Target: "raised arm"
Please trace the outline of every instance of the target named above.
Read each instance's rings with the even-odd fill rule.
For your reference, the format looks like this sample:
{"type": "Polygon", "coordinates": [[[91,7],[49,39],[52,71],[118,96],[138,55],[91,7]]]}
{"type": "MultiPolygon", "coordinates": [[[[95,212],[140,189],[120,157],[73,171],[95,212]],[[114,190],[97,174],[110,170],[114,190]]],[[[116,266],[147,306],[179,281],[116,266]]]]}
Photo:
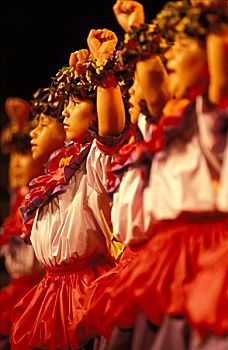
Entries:
{"type": "Polygon", "coordinates": [[[228,52],[228,31],[224,32],[210,33],[207,38],[207,51],[208,65],[210,77],[209,91],[208,92],[209,99],[212,103],[217,104],[223,99],[228,99],[228,66],[227,62],[228,52]]]}
{"type": "MultiPolygon", "coordinates": [[[[124,130],[125,124],[125,114],[124,105],[121,93],[120,86],[119,86],[112,70],[106,69],[107,74],[97,87],[97,103],[98,125],[98,131],[100,136],[115,136],[120,134],[124,130]]],[[[94,64],[100,67],[105,66],[109,58],[113,55],[117,42],[117,37],[113,31],[106,29],[100,29],[96,30],[94,29],[90,31],[87,40],[88,46],[94,61],[94,64]]]]}
{"type": "Polygon", "coordinates": [[[168,80],[169,78],[162,61],[159,55],[151,55],[151,57],[138,61],[136,65],[136,72],[144,93],[144,97],[146,101],[148,109],[150,113],[155,119],[160,117],[162,113],[163,109],[170,97],[168,86],[168,80]]]}
{"type": "MultiPolygon", "coordinates": [[[[222,24],[218,22],[208,34],[206,39],[207,55],[208,66],[210,78],[209,88],[208,93],[208,97],[210,101],[214,104],[218,104],[222,99],[228,99],[228,66],[227,62],[228,52],[228,28],[227,23],[222,24]]],[[[189,0],[193,6],[203,6],[206,8],[216,8],[216,6],[220,7],[220,12],[223,7],[224,9],[224,19],[227,14],[228,4],[227,0],[189,0]]]]}
{"type": "Polygon", "coordinates": [[[88,49],[80,49],[80,50],[73,52],[70,55],[69,61],[69,65],[75,69],[78,74],[78,76],[81,72],[82,74],[83,64],[87,62],[89,57],[90,53],[88,49]]]}
{"type": "Polygon", "coordinates": [[[133,27],[138,27],[145,22],[145,18],[144,9],[142,4],[136,1],[128,0],[117,0],[113,7],[113,11],[117,20],[119,24],[125,32],[129,32],[132,26],[133,27]]]}

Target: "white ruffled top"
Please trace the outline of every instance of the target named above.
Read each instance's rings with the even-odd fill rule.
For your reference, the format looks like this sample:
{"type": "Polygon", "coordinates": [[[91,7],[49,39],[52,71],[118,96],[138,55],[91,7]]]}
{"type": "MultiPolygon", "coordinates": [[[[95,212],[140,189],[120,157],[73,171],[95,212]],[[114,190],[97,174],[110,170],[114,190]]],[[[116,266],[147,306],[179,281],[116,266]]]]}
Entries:
{"type": "MultiPolygon", "coordinates": [[[[198,127],[198,131],[193,137],[190,142],[183,147],[177,147],[175,143],[166,151],[161,151],[156,154],[153,160],[150,172],[149,183],[146,185],[142,179],[141,168],[131,168],[124,175],[118,190],[114,195],[111,215],[113,226],[113,233],[116,238],[125,244],[134,243],[148,238],[153,234],[152,225],[157,221],[176,218],[183,212],[189,212],[198,213],[219,211],[228,214],[228,133],[220,134],[213,132],[213,127],[222,114],[215,110],[204,112],[203,105],[203,98],[198,96],[196,102],[196,110],[198,127]],[[210,168],[211,166],[219,173],[219,179],[217,189],[213,184],[210,168]],[[223,145],[223,151],[218,153],[219,146],[223,145]]],[[[224,113],[228,114],[228,108],[224,113]]]]}
{"type": "Polygon", "coordinates": [[[70,180],[69,186],[65,193],[59,195],[37,211],[33,225],[31,235],[31,241],[37,257],[40,262],[45,265],[52,266],[60,265],[82,256],[91,254],[95,252],[107,254],[110,247],[110,237],[106,229],[102,217],[101,210],[108,221],[110,218],[110,205],[107,196],[107,175],[106,170],[111,160],[111,156],[103,153],[97,146],[95,138],[87,157],[75,173],[70,180]]]}

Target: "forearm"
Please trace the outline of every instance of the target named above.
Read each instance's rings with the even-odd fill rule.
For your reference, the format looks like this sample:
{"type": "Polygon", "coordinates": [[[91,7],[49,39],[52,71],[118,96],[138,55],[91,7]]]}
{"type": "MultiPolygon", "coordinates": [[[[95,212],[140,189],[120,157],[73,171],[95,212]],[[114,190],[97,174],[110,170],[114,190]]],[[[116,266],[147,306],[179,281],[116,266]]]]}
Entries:
{"type": "Polygon", "coordinates": [[[159,57],[154,55],[149,58],[145,60],[142,60],[137,63],[137,70],[140,82],[141,86],[142,84],[144,94],[148,109],[151,115],[155,117],[159,117],[160,116],[165,105],[169,99],[168,84],[168,76],[159,57]]]}
{"type": "Polygon", "coordinates": [[[118,135],[124,131],[125,125],[125,112],[124,105],[119,85],[109,87],[97,86],[97,102],[98,124],[98,132],[100,136],[114,136],[118,135]]]}
{"type": "Polygon", "coordinates": [[[228,33],[227,31],[224,33],[211,33],[209,36],[208,34],[207,43],[208,64],[210,76],[210,82],[208,94],[210,102],[214,104],[218,104],[223,98],[228,98],[228,66],[227,62],[228,52],[228,33]]]}

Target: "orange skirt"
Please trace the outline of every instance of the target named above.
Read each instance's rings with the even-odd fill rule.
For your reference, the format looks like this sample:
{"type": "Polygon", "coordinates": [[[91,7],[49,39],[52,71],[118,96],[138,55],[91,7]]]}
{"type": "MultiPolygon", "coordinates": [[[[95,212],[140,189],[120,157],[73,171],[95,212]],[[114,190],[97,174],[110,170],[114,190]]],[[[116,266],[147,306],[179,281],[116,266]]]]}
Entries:
{"type": "Polygon", "coordinates": [[[14,307],[12,315],[12,322],[13,324],[10,341],[12,350],[22,350],[36,348],[54,350],[59,349],[77,349],[79,345],[89,342],[90,337],[82,334],[80,339],[76,339],[75,328],[85,312],[84,305],[84,299],[91,282],[105,273],[115,266],[114,260],[103,255],[94,255],[77,261],[69,265],[56,267],[45,267],[46,273],[41,282],[35,287],[14,307]]]}
{"type": "MultiPolygon", "coordinates": [[[[102,316],[105,321],[102,324],[102,335],[106,336],[109,335],[114,326],[125,328],[130,327],[134,325],[139,314],[143,313],[149,321],[156,325],[160,325],[165,315],[186,315],[186,293],[190,282],[194,290],[194,282],[197,275],[201,269],[201,256],[206,253],[213,252],[220,247],[228,243],[228,217],[213,217],[206,217],[199,220],[193,217],[186,220],[167,221],[158,223],[154,228],[155,233],[149,242],[133,261],[120,272],[112,282],[103,292],[106,296],[106,304],[102,316]]],[[[194,306],[197,308],[197,301],[194,306]]]]}

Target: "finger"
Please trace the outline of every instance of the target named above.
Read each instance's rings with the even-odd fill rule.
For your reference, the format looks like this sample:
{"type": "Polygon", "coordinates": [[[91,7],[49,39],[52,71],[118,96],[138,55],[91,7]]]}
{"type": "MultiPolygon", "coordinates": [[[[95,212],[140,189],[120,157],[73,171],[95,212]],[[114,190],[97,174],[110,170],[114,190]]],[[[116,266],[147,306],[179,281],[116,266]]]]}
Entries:
{"type": "Polygon", "coordinates": [[[76,53],[74,52],[73,51],[70,55],[69,61],[69,65],[72,67],[74,67],[76,65],[77,61],[76,53]]]}

